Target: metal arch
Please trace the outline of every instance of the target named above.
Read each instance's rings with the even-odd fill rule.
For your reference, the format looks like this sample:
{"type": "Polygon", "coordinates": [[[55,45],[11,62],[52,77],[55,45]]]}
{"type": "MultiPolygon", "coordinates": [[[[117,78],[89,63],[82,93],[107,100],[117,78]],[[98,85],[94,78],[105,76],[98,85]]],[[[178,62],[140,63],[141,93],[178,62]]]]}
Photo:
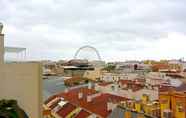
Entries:
{"type": "Polygon", "coordinates": [[[74,56],[74,59],[76,59],[78,54],[79,54],[80,51],[86,48],[93,49],[91,50],[95,51],[97,56],[100,61],[101,59],[101,57],[97,49],[96,48],[89,45],[85,45],[85,46],[80,47],[76,52],[74,56]]]}

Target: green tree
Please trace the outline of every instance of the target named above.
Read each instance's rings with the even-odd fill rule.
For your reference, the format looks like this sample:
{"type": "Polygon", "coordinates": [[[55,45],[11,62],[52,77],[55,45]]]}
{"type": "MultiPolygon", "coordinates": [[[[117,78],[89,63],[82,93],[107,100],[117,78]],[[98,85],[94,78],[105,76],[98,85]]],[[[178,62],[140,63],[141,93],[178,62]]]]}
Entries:
{"type": "Polygon", "coordinates": [[[114,65],[108,65],[103,69],[109,72],[111,72],[115,70],[116,66],[114,65]]]}

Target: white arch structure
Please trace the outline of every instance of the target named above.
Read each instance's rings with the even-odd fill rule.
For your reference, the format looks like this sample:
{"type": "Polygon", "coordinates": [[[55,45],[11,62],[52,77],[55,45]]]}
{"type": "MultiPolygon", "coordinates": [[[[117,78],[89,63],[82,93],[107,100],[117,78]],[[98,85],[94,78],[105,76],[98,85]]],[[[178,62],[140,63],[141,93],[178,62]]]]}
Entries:
{"type": "Polygon", "coordinates": [[[96,54],[98,58],[98,60],[101,60],[101,57],[97,49],[96,48],[89,45],[85,45],[85,46],[80,47],[76,52],[74,56],[74,59],[77,59],[77,57],[81,50],[88,48],[89,49],[93,50],[96,54]]]}

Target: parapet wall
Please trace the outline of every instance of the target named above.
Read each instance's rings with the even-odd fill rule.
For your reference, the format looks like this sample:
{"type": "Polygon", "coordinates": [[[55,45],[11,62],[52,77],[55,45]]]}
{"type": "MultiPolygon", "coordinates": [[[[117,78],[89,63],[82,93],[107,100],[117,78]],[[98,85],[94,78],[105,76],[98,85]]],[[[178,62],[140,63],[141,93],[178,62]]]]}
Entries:
{"type": "Polygon", "coordinates": [[[19,105],[24,109],[29,116],[29,118],[42,118],[42,85],[42,69],[40,64],[38,63],[32,63],[28,62],[26,63],[20,63],[2,64],[0,67],[0,99],[15,99],[17,100],[19,105]]]}

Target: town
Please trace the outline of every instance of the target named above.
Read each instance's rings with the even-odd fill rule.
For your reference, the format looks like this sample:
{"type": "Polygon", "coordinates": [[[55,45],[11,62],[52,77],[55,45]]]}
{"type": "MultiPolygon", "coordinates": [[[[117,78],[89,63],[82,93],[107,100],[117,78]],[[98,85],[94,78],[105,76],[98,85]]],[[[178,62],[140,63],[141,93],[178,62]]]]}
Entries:
{"type": "MultiPolygon", "coordinates": [[[[74,55],[74,59],[69,60],[49,61],[51,60],[31,61],[20,61],[19,58],[24,59],[25,57],[26,48],[14,47],[4,47],[4,34],[0,33],[1,49],[1,88],[1,99],[12,99],[18,102],[8,101],[1,101],[1,104],[13,109],[16,105],[20,110],[19,105],[23,108],[25,116],[27,115],[36,116],[47,118],[185,118],[186,116],[186,62],[184,58],[168,60],[132,60],[107,62],[101,59],[101,57],[97,49],[92,46],[87,45],[79,48],[74,55]],[[80,59],[77,57],[86,49],[94,51],[97,58],[96,60],[80,59]],[[17,54],[22,53],[25,55],[16,57],[19,60],[4,60],[5,56],[10,53],[14,53],[17,54]],[[16,89],[8,86],[11,84],[11,86],[18,85],[20,86],[16,89]],[[7,106],[11,104],[15,104],[12,106],[7,106]],[[30,106],[30,102],[32,102],[32,106],[30,106]]],[[[2,114],[15,114],[15,112],[4,109],[7,111],[1,111],[2,114]]],[[[3,25],[1,25],[1,30],[2,32],[3,25]]]]}
{"type": "MultiPolygon", "coordinates": [[[[173,60],[159,60],[161,61],[147,60],[141,61],[131,60],[123,62],[107,62],[101,61],[98,54],[98,60],[91,61],[83,59],[73,59],[68,61],[62,60],[56,62],[48,61],[43,61],[43,75],[44,79],[55,79],[51,77],[62,76],[64,84],[64,90],[59,92],[52,95],[45,101],[43,106],[44,110],[45,116],[51,117],[62,118],[92,118],[96,117],[103,118],[173,118],[185,118],[186,112],[185,113],[186,101],[186,92],[185,94],[186,86],[185,80],[186,74],[186,63],[183,59],[173,60]]],[[[83,46],[82,50],[85,48],[90,48],[94,50],[94,48],[90,46],[83,46]]]]}
{"type": "Polygon", "coordinates": [[[0,118],[186,118],[186,16],[186,0],[0,0],[0,118]]]}

